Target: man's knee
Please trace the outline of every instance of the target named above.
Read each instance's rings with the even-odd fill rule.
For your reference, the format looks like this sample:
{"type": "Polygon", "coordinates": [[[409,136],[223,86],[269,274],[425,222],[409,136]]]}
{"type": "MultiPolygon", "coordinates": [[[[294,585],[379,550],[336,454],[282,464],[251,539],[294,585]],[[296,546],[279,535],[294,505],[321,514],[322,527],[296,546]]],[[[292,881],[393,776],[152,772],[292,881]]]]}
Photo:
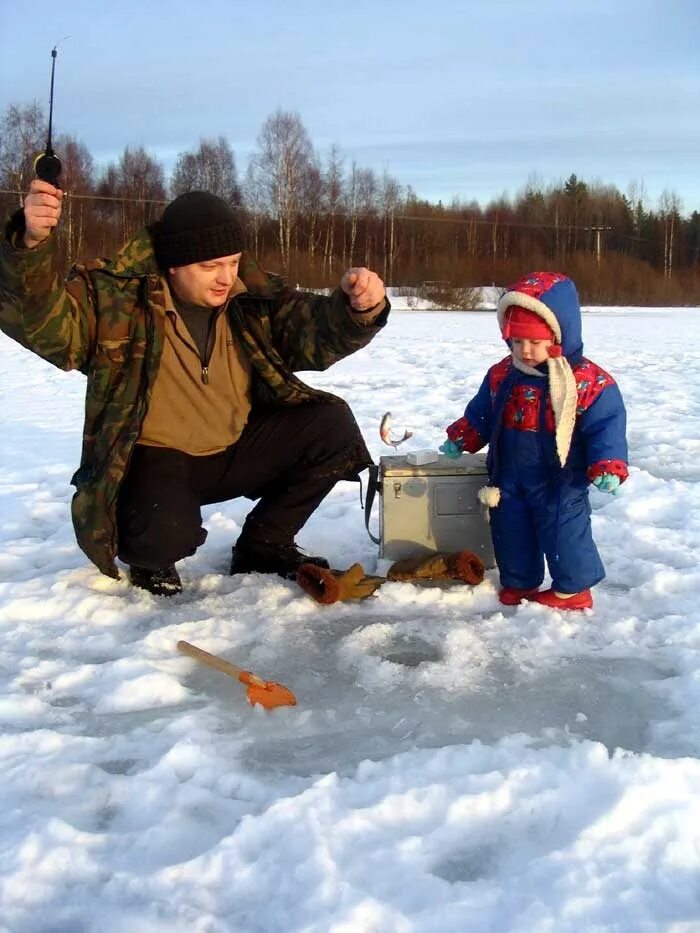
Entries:
{"type": "Polygon", "coordinates": [[[314,446],[325,453],[345,453],[353,450],[360,445],[364,446],[359,427],[348,405],[322,401],[314,404],[312,411],[312,420],[314,440],[314,446]]]}
{"type": "Polygon", "coordinates": [[[177,471],[170,473],[166,471],[157,476],[138,469],[132,469],[120,494],[117,513],[118,523],[118,551],[120,559],[128,563],[148,568],[157,569],[193,554],[207,536],[201,525],[201,511],[198,499],[189,485],[177,471]]]}
{"type": "Polygon", "coordinates": [[[118,526],[118,551],[120,559],[129,564],[154,569],[169,565],[193,554],[206,538],[206,531],[201,525],[201,516],[198,508],[186,510],[181,507],[174,510],[162,508],[156,503],[149,509],[131,507],[120,510],[118,526]]]}

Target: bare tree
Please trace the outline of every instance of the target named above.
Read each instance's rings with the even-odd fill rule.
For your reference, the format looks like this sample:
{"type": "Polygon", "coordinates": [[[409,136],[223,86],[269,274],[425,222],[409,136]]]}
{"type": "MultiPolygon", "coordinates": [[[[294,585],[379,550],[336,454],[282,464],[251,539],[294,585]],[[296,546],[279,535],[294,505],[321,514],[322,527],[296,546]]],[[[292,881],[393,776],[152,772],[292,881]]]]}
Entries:
{"type": "Polygon", "coordinates": [[[659,209],[664,233],[663,252],[664,278],[671,279],[673,270],[674,250],[674,241],[681,208],[681,201],[676,193],[664,190],[659,200],[659,209]]]}
{"type": "Polygon", "coordinates": [[[638,235],[641,234],[643,218],[647,207],[647,194],[645,185],[643,180],[638,182],[636,181],[629,183],[627,191],[627,198],[631,209],[635,233],[638,235]]]}
{"type": "Polygon", "coordinates": [[[308,252],[310,268],[314,269],[316,252],[320,242],[320,216],[323,208],[325,183],[317,160],[315,155],[302,174],[300,197],[300,214],[306,219],[308,226],[308,252]]]}
{"type": "Polygon", "coordinates": [[[396,237],[396,214],[400,207],[401,187],[397,181],[385,172],[383,176],[380,196],[384,219],[384,264],[383,277],[386,282],[392,282],[394,262],[397,248],[396,237]]]}
{"type": "Polygon", "coordinates": [[[375,223],[379,206],[379,187],[375,173],[372,169],[361,169],[358,174],[358,195],[360,212],[364,215],[365,223],[364,264],[367,268],[373,265],[372,255],[376,237],[375,223]]]}
{"type": "Polygon", "coordinates": [[[61,136],[55,142],[55,150],[59,153],[62,165],[60,183],[64,193],[63,211],[64,221],[59,229],[59,235],[63,241],[66,258],[71,262],[81,255],[84,249],[87,218],[85,196],[91,194],[94,188],[94,166],[91,154],[83,143],[70,136],[61,136]]]}
{"type": "Polygon", "coordinates": [[[249,220],[253,230],[253,249],[256,254],[260,254],[261,246],[261,232],[265,221],[269,219],[267,194],[263,178],[253,165],[249,163],[244,183],[243,195],[248,211],[249,220]]]}
{"type": "Polygon", "coordinates": [[[359,195],[359,181],[360,171],[354,161],[353,161],[345,194],[345,212],[348,216],[350,221],[350,234],[349,245],[346,241],[344,236],[343,255],[343,266],[354,266],[354,257],[357,233],[359,195]]]}
{"type": "Polygon", "coordinates": [[[343,160],[339,149],[334,144],[329,152],[324,177],[324,198],[326,213],[326,232],[324,248],[323,267],[324,275],[330,272],[335,246],[335,226],[336,216],[341,207],[343,188],[343,160]]]}
{"type": "Polygon", "coordinates": [[[282,263],[285,268],[289,267],[292,239],[302,196],[303,179],[314,161],[314,151],[311,141],[299,115],[279,110],[264,122],[258,138],[258,151],[252,156],[250,164],[253,177],[265,192],[270,211],[276,219],[279,245],[282,263]]]}
{"type": "Polygon", "coordinates": [[[98,194],[104,197],[117,198],[121,200],[120,209],[121,241],[127,240],[142,226],[148,223],[161,213],[166,197],[164,172],[162,164],[146,152],[142,146],[132,150],[127,146],[116,164],[111,164],[106,167],[98,184],[98,194]]]}
{"type": "Polygon", "coordinates": [[[28,188],[30,182],[34,175],[34,161],[37,155],[43,151],[46,144],[47,124],[42,107],[36,101],[25,106],[9,105],[0,123],[0,187],[15,191],[19,195],[28,188]]]}
{"type": "Polygon", "coordinates": [[[171,183],[173,197],[192,190],[205,190],[217,195],[232,206],[240,206],[242,199],[237,177],[236,165],[233,150],[224,137],[220,136],[217,140],[202,139],[196,152],[183,152],[179,154],[173,173],[171,183]]]}

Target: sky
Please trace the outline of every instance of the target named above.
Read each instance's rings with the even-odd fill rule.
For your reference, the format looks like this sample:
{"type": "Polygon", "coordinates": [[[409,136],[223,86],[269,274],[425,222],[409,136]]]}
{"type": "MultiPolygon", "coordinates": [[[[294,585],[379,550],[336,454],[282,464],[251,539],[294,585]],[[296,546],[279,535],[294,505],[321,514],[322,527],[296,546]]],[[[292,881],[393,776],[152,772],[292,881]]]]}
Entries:
{"type": "Polygon", "coordinates": [[[522,190],[531,177],[547,186],[574,173],[588,181],[614,184],[625,193],[632,183],[653,207],[664,190],[677,193],[687,214],[700,208],[700,72],[697,61],[700,7],[696,0],[531,0],[416,2],[412,0],[326,0],[261,0],[255,3],[232,3],[228,0],[158,0],[104,4],[75,0],[60,5],[38,0],[31,6],[0,0],[0,113],[12,102],[47,101],[52,47],[59,43],[56,79],[55,129],[77,135],[101,164],[116,158],[126,146],[144,146],[171,168],[178,153],[196,148],[201,137],[226,136],[243,172],[265,119],[279,108],[298,113],[322,156],[337,143],[350,163],[387,173],[428,200],[486,201],[522,190]]]}
{"type": "MultiPolygon", "coordinates": [[[[77,548],[70,521],[71,477],[79,459],[85,379],[52,367],[0,334],[2,435],[0,471],[0,927],[12,933],[389,933],[582,933],[691,933],[700,927],[700,318],[694,309],[597,309],[584,313],[586,353],[616,377],[627,406],[631,474],[615,497],[591,489],[593,532],[607,571],[589,612],[566,613],[531,604],[501,606],[495,569],[476,587],[385,583],[368,602],[319,606],[293,582],[263,575],[228,576],[229,552],[251,503],[239,500],[206,507],[207,543],[179,566],[185,591],[168,601],[101,575],[77,548]],[[248,705],[242,685],[177,653],[181,638],[293,690],[298,705],[269,712],[248,705]]],[[[393,312],[384,331],[365,349],[305,381],[343,396],[351,404],[374,459],[394,451],[381,444],[378,427],[385,409],[415,434],[399,451],[434,449],[503,349],[494,313],[393,312]]],[[[340,482],[302,530],[299,544],[342,569],[358,560],[370,574],[387,568],[365,530],[356,484],[340,482]]]]}

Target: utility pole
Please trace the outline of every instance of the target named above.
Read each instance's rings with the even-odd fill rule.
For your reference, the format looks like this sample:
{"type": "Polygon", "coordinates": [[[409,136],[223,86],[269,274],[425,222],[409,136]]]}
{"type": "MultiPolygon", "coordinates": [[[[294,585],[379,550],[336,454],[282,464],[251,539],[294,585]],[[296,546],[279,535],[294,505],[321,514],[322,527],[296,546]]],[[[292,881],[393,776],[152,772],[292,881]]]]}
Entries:
{"type": "Polygon", "coordinates": [[[602,250],[601,243],[601,232],[609,230],[613,228],[608,225],[596,225],[594,226],[587,226],[583,229],[594,231],[596,235],[596,258],[598,267],[600,267],[602,250]]]}

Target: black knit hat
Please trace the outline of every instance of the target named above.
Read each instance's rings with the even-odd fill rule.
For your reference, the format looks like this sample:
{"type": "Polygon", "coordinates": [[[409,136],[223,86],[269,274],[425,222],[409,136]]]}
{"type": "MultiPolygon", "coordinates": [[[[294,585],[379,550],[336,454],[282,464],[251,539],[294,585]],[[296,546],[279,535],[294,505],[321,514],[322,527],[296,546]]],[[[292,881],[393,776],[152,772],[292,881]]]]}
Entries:
{"type": "Polygon", "coordinates": [[[244,236],[241,224],[233,209],[219,197],[207,191],[191,191],[179,196],[166,207],[160,221],[151,227],[151,232],[156,258],[161,268],[166,269],[236,254],[244,249],[244,236]]]}

